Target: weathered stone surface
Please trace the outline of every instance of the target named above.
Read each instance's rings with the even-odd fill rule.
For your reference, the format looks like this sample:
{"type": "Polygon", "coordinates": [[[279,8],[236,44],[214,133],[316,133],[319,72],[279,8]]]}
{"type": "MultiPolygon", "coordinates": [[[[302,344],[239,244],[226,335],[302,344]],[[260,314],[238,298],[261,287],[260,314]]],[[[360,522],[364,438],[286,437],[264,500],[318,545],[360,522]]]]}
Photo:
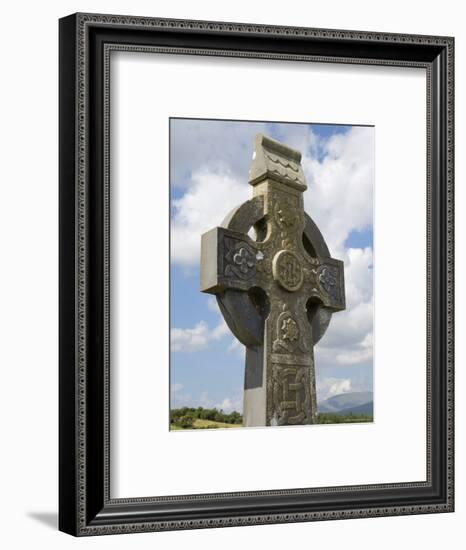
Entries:
{"type": "Polygon", "coordinates": [[[317,412],[313,347],[326,331],[333,313],[345,309],[344,273],[343,262],[332,258],[319,229],[304,211],[302,193],[307,189],[299,152],[260,134],[256,138],[249,183],[253,186],[253,198],[231,212],[219,227],[213,229],[202,236],[201,257],[201,290],[216,295],[220,309],[231,331],[246,347],[243,423],[247,426],[310,424],[315,422],[317,412]],[[255,241],[247,235],[252,226],[256,235],[255,241]]]}

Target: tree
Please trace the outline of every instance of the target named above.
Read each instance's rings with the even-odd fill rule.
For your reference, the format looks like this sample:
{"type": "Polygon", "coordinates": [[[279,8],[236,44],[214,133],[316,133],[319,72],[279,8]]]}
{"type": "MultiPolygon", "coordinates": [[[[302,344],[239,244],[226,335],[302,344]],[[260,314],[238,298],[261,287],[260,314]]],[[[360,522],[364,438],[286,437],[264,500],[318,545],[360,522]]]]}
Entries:
{"type": "Polygon", "coordinates": [[[194,419],[191,415],[184,415],[186,416],[182,416],[177,420],[176,424],[180,427],[184,429],[188,429],[193,427],[194,419]]]}

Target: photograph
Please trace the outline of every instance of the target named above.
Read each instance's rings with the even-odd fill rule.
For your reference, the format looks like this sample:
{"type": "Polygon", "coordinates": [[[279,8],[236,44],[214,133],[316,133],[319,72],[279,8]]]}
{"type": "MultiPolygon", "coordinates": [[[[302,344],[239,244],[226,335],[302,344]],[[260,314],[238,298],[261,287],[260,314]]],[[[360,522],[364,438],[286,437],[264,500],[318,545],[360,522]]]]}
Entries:
{"type": "Polygon", "coordinates": [[[170,430],[182,430],[372,422],[374,418],[373,327],[373,293],[374,259],[373,217],[375,128],[371,126],[212,119],[170,118],[170,430]]]}

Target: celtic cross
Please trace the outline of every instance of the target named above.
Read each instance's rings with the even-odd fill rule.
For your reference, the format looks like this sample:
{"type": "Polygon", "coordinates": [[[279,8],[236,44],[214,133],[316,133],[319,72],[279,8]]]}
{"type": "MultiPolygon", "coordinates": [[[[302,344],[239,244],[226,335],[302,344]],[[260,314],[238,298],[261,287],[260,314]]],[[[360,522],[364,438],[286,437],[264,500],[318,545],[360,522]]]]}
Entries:
{"type": "Polygon", "coordinates": [[[302,193],[307,189],[299,152],[260,134],[256,138],[249,182],[253,187],[253,198],[232,211],[221,224],[202,236],[201,253],[201,291],[216,295],[220,309],[231,331],[246,348],[243,424],[249,426],[304,424],[315,424],[317,414],[314,357],[313,348],[326,331],[333,313],[345,309],[344,273],[342,261],[331,258],[328,248],[318,228],[304,211],[302,193]]]}

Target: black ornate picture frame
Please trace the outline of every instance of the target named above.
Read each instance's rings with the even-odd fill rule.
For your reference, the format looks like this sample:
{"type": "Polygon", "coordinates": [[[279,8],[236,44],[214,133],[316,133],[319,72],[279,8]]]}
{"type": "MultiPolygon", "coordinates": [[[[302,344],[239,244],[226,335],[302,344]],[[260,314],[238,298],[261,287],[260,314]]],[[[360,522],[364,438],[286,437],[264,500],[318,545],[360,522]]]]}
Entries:
{"type": "Polygon", "coordinates": [[[449,37],[396,34],[87,14],[74,14],[60,20],[60,402],[60,444],[59,529],[76,536],[336,519],[443,512],[454,510],[453,355],[454,351],[453,316],[454,39],[449,37]],[[426,360],[427,414],[426,480],[389,484],[171,496],[114,499],[110,498],[109,389],[109,218],[109,57],[112,50],[176,53],[222,57],[227,65],[230,57],[241,57],[316,62],[415,67],[425,68],[427,77],[427,183],[427,258],[427,345],[426,360]]]}

